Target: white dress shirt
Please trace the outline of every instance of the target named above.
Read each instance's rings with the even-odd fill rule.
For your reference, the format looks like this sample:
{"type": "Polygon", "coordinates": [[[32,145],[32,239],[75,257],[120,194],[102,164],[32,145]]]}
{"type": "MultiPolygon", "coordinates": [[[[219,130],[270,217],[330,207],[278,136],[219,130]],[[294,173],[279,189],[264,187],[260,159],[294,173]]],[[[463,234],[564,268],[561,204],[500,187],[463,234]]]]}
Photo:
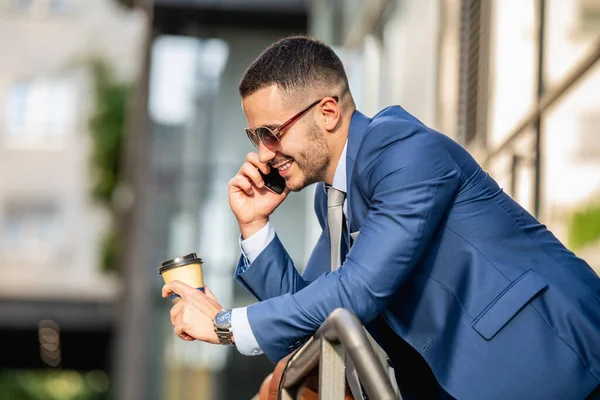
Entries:
{"type": "MultiPolygon", "coordinates": [[[[248,320],[246,307],[234,308],[232,311],[232,329],[236,347],[241,354],[246,355],[258,355],[263,353],[252,331],[248,320]]],[[[266,225],[250,237],[244,240],[240,240],[240,244],[244,261],[243,271],[250,267],[253,262],[275,237],[275,230],[269,221],[266,225]]],[[[332,187],[345,193],[347,192],[346,171],[346,162],[347,142],[346,142],[336,168],[332,184],[332,187]]],[[[344,199],[343,210],[344,214],[347,218],[347,203],[344,199]]]]}

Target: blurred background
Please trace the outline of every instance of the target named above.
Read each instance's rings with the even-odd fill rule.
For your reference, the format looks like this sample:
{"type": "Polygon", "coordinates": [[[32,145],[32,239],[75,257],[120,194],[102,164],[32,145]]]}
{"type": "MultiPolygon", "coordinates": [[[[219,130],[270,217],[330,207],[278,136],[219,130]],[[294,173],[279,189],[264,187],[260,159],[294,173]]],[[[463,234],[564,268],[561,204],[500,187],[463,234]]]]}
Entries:
{"type": "MultiPolygon", "coordinates": [[[[175,337],[169,319],[170,303],[160,297],[162,281],[156,270],[163,260],[194,252],[204,259],[205,281],[226,308],[250,304],[255,300],[231,279],[239,253],[237,226],[228,206],[227,183],[251,150],[236,88],[247,66],[270,43],[289,34],[309,34],[327,41],[344,61],[359,110],[371,116],[386,105],[399,104],[427,124],[464,145],[510,194],[546,225],[577,254],[599,272],[600,266],[600,0],[0,0],[0,399],[23,400],[120,399],[125,400],[249,399],[257,392],[262,380],[275,367],[264,357],[243,357],[233,348],[185,342],[175,337]]],[[[301,270],[320,232],[312,210],[313,187],[290,196],[272,218],[278,234],[301,270]]]]}

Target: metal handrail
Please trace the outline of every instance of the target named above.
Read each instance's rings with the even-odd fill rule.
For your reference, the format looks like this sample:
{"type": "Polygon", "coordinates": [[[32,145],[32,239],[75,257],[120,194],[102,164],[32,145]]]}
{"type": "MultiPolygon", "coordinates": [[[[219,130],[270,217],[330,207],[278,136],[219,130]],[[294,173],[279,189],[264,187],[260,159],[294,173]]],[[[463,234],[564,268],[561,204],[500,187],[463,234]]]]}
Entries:
{"type": "Polygon", "coordinates": [[[489,153],[483,163],[484,166],[488,166],[489,162],[495,157],[507,148],[528,128],[539,118],[541,114],[551,106],[579,81],[583,78],[600,59],[600,38],[591,47],[591,52],[582,59],[576,66],[555,88],[547,91],[533,109],[522,119],[504,142],[489,153]]]}
{"type": "Polygon", "coordinates": [[[334,310],[313,336],[291,359],[284,374],[282,386],[284,390],[290,389],[302,382],[304,378],[320,364],[319,390],[320,398],[328,400],[344,399],[345,387],[345,370],[344,357],[349,356],[354,365],[362,386],[369,398],[381,400],[392,399],[398,399],[387,374],[373,349],[361,324],[357,317],[346,309],[339,308],[334,310]]]}

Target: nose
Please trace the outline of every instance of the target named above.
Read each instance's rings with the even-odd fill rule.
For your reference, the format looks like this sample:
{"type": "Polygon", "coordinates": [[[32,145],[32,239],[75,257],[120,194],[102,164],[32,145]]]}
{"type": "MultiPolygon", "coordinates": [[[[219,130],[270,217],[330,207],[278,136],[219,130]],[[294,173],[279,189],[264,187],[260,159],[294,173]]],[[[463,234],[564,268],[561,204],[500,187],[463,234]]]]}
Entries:
{"type": "Polygon", "coordinates": [[[259,161],[263,163],[267,163],[272,160],[276,157],[276,152],[273,151],[269,149],[261,142],[259,144],[258,151],[259,161]]]}

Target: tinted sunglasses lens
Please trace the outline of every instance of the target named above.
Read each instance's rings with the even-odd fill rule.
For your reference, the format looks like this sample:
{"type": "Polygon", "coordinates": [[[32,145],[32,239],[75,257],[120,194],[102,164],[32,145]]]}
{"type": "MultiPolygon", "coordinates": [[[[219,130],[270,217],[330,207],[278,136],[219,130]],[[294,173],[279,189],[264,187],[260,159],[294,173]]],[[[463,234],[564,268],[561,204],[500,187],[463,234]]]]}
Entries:
{"type": "Polygon", "coordinates": [[[251,130],[246,128],[245,131],[248,137],[248,138],[254,146],[258,148],[259,146],[259,140],[257,135],[251,130]]]}
{"type": "Polygon", "coordinates": [[[279,142],[271,130],[265,127],[260,127],[256,129],[256,134],[260,140],[267,148],[272,149],[276,148],[279,146],[279,142]]]}

